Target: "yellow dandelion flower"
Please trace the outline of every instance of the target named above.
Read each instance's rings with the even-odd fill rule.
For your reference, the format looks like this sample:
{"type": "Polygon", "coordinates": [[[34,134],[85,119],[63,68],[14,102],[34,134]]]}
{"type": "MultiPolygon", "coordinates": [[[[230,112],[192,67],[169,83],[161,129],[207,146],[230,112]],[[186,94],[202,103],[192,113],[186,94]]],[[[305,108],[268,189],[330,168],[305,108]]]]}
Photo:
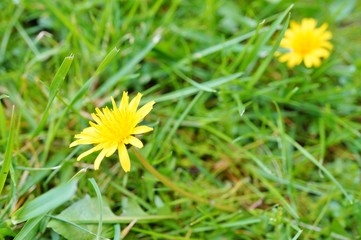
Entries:
{"type": "Polygon", "coordinates": [[[130,172],[130,161],[126,146],[128,143],[138,148],[143,148],[143,143],[133,135],[141,134],[152,131],[153,128],[146,126],[137,126],[152,109],[155,102],[153,101],[149,102],[138,110],[137,110],[142,94],[139,93],[129,102],[128,92],[123,92],[122,99],[118,108],[113,98],[111,98],[113,110],[106,107],[101,110],[98,108],[95,109],[96,113],[91,114],[91,115],[95,122],[89,122],[90,126],[86,128],[79,134],[75,135],[76,140],[70,144],[70,147],[85,144],[92,144],[96,146],[78,156],[77,161],[94,152],[100,151],[94,162],[94,168],[95,170],[99,169],[100,164],[104,157],[110,157],[117,149],[118,152],[120,163],[125,172],[130,172]]]}
{"type": "Polygon", "coordinates": [[[291,20],[290,28],[286,30],[284,37],[280,44],[281,47],[289,50],[289,52],[282,54],[279,58],[279,62],[287,62],[287,66],[291,68],[302,63],[302,60],[306,67],[310,68],[313,66],[317,67],[321,65],[321,58],[325,59],[329,56],[332,49],[332,45],[329,41],[332,37],[331,32],[327,31],[328,24],[324,24],[318,28],[316,27],[317,23],[315,19],[307,18],[302,20],[301,25],[291,20]]]}

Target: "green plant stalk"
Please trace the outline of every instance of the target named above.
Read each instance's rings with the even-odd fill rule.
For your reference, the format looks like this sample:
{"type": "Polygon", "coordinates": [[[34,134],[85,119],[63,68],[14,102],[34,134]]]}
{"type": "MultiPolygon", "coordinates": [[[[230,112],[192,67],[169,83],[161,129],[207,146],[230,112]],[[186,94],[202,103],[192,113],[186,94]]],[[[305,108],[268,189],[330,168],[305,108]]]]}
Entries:
{"type": "Polygon", "coordinates": [[[220,210],[231,212],[237,211],[236,210],[236,209],[232,207],[222,205],[214,203],[210,200],[203,198],[192,193],[186,191],[175,184],[169,179],[160,173],[151,165],[149,163],[141,154],[139,151],[134,148],[133,147],[133,151],[138,159],[144,167],[160,181],[165,185],[174,191],[196,202],[207,204],[212,206],[220,210]]]}

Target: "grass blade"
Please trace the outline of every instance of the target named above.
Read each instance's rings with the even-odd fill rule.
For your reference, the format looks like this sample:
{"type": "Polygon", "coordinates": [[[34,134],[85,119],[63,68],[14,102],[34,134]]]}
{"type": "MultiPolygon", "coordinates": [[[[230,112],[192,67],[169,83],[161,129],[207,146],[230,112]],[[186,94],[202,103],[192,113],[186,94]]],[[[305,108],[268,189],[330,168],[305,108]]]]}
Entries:
{"type": "Polygon", "coordinates": [[[95,73],[95,75],[97,75],[101,73],[112,60],[119,52],[119,48],[118,50],[116,47],[110,51],[103,60],[98,67],[95,73]]]}
{"type": "Polygon", "coordinates": [[[33,239],[35,239],[34,238],[38,232],[39,225],[41,220],[45,217],[45,214],[43,214],[39,216],[32,219],[29,219],[24,225],[21,230],[16,236],[14,239],[14,240],[33,239]]]}
{"type": "Polygon", "coordinates": [[[49,97],[47,105],[40,122],[35,130],[32,135],[34,137],[42,130],[48,118],[49,110],[54,100],[56,95],[60,89],[63,82],[68,72],[73,61],[74,56],[70,55],[64,59],[53,80],[50,86],[49,93],[49,97]]]}
{"type": "Polygon", "coordinates": [[[298,143],[290,137],[289,136],[285,134],[285,139],[289,142],[296,148],[308,159],[322,171],[326,176],[330,178],[330,179],[341,191],[345,196],[350,203],[352,203],[353,202],[351,197],[346,191],[343,187],[329,171],[313,156],[305,149],[298,143]]]}
{"type": "Polygon", "coordinates": [[[34,218],[54,209],[70,199],[74,194],[77,188],[77,181],[72,181],[65,184],[59,186],[50,190],[42,195],[26,203],[12,215],[12,222],[17,223],[23,222],[29,219],[34,218]]]}
{"type": "Polygon", "coordinates": [[[0,47],[0,63],[4,63],[3,62],[5,59],[5,54],[8,42],[12,33],[13,28],[21,15],[23,11],[23,8],[20,4],[19,6],[13,15],[12,18],[8,24],[7,22],[7,27],[5,31],[3,31],[2,39],[0,47]]]}
{"type": "MultiPolygon", "coordinates": [[[[257,68],[257,70],[252,78],[252,79],[248,84],[248,86],[250,89],[255,85],[267,68],[269,64],[274,57],[274,54],[278,48],[281,41],[288,26],[290,19],[290,15],[288,15],[288,17],[281,31],[281,33],[277,39],[276,43],[263,61],[261,65],[257,68]]],[[[288,12],[291,8],[292,6],[288,8],[283,15],[281,15],[280,19],[273,24],[275,29],[277,27],[279,23],[288,12]]]]}
{"type": "MultiPolygon", "coordinates": [[[[159,97],[154,99],[157,103],[165,101],[173,100],[192,95],[199,92],[200,88],[198,87],[192,86],[190,87],[189,87],[174,91],[163,95],[159,97]]],[[[238,78],[243,74],[241,73],[237,73],[231,75],[219,78],[212,80],[199,84],[203,86],[203,88],[210,89],[214,88],[238,78]]]]}
{"type": "MultiPolygon", "coordinates": [[[[6,140],[8,130],[6,124],[6,117],[4,109],[2,104],[0,104],[0,130],[1,136],[0,134],[1,140],[5,142],[6,140]]],[[[8,98],[8,96],[6,95],[0,95],[0,101],[4,98],[8,98]]]]}
{"type": "Polygon", "coordinates": [[[14,107],[13,107],[11,116],[10,125],[10,130],[8,136],[5,152],[5,155],[3,163],[1,170],[0,179],[0,194],[1,194],[7,178],[7,176],[9,172],[12,158],[12,154],[14,143],[15,123],[14,111],[14,107]]]}
{"type": "Polygon", "coordinates": [[[109,79],[99,88],[98,88],[93,97],[98,98],[112,87],[117,84],[118,81],[123,77],[131,72],[135,65],[139,63],[157,44],[159,41],[161,37],[161,35],[160,31],[156,31],[155,35],[152,39],[146,46],[143,50],[138,53],[131,59],[127,62],[127,64],[114,75],[109,79]]]}

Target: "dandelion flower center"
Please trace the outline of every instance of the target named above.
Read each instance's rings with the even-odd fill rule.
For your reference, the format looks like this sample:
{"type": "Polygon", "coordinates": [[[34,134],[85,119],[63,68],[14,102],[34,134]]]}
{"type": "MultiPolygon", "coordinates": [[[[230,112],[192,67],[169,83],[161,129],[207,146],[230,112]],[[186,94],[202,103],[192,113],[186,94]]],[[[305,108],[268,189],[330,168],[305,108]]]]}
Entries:
{"type": "Polygon", "coordinates": [[[70,144],[70,147],[85,144],[91,144],[95,145],[94,147],[80,155],[76,160],[80,160],[84,157],[96,151],[100,151],[94,163],[94,169],[97,170],[104,157],[108,157],[118,150],[119,158],[121,165],[125,172],[130,172],[130,162],[128,153],[126,147],[129,144],[139,148],[143,148],[143,143],[137,138],[134,135],[145,133],[154,130],[147,126],[137,126],[152,109],[155,102],[153,101],[149,102],[139,109],[137,110],[142,95],[139,92],[136,97],[129,103],[129,98],[127,92],[123,92],[122,98],[119,108],[112,97],[112,109],[106,107],[101,110],[96,107],[96,113],[91,114],[91,115],[95,122],[89,122],[90,127],[86,128],[79,134],[75,135],[76,140],[70,144]]]}
{"type": "Polygon", "coordinates": [[[313,66],[317,67],[321,65],[321,59],[324,59],[328,57],[332,48],[332,44],[328,41],[331,39],[332,35],[327,29],[327,24],[323,24],[322,26],[318,28],[316,27],[317,23],[315,19],[303,19],[300,25],[292,20],[290,27],[285,33],[284,37],[279,45],[289,51],[283,54],[279,57],[279,61],[283,62],[287,62],[288,67],[292,67],[291,68],[304,62],[305,66],[309,68],[313,66]]]}

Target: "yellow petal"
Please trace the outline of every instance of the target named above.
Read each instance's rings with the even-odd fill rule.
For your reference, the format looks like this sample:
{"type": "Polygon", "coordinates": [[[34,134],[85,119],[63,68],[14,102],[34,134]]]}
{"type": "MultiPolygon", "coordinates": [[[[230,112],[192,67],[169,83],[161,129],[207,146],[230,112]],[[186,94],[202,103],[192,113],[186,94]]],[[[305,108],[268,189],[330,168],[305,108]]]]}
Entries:
{"type": "Polygon", "coordinates": [[[322,42],[321,46],[324,48],[331,50],[333,47],[333,46],[330,42],[326,41],[325,41],[323,42],[322,42]]]}
{"type": "Polygon", "coordinates": [[[99,151],[102,147],[101,148],[100,144],[90,149],[85,152],[84,152],[78,156],[77,161],[78,161],[94,152],[99,151]]]}
{"type": "Polygon", "coordinates": [[[155,104],[155,101],[150,101],[152,102],[149,102],[142,107],[136,112],[137,116],[137,120],[138,122],[142,120],[152,109],[154,104],[155,104]]]}
{"type": "Polygon", "coordinates": [[[92,144],[92,142],[91,142],[87,139],[80,139],[73,141],[69,146],[70,148],[76,146],[81,145],[92,144]]]}
{"type": "Polygon", "coordinates": [[[287,61],[287,65],[289,68],[293,68],[294,66],[299,65],[302,61],[301,55],[300,57],[298,54],[293,53],[291,54],[290,54],[288,59],[287,61]]]}
{"type": "Polygon", "coordinates": [[[293,38],[295,36],[295,32],[289,29],[287,30],[286,31],[284,35],[285,38],[293,38]]]}
{"type": "Polygon", "coordinates": [[[288,49],[292,47],[292,43],[290,39],[284,38],[283,38],[280,43],[280,47],[288,49]]]}
{"type": "Polygon", "coordinates": [[[106,157],[108,157],[112,155],[117,149],[117,144],[114,144],[110,146],[111,147],[106,148],[107,154],[106,152],[106,157]]]}
{"type": "Polygon", "coordinates": [[[128,107],[129,100],[128,93],[124,91],[122,97],[120,104],[119,110],[120,109],[127,109],[128,107]]]}
{"type": "Polygon", "coordinates": [[[101,162],[104,158],[107,152],[106,149],[103,149],[98,155],[96,159],[95,160],[94,165],[94,169],[97,170],[98,170],[101,162]]]}
{"type": "Polygon", "coordinates": [[[294,31],[298,30],[300,26],[296,21],[292,20],[291,20],[290,24],[290,28],[294,31]]]}
{"type": "Polygon", "coordinates": [[[80,140],[77,140],[73,141],[71,144],[70,142],[69,148],[82,144],[80,140]]]}
{"type": "Polygon", "coordinates": [[[305,55],[304,61],[305,65],[307,68],[311,68],[312,66],[317,64],[317,58],[313,55],[307,55],[306,57],[305,55]]]}
{"type": "Polygon", "coordinates": [[[139,127],[135,127],[132,133],[133,134],[141,134],[149,132],[153,130],[153,128],[146,126],[137,126],[139,127]]]}
{"type": "Polygon", "coordinates": [[[118,152],[120,163],[122,167],[125,172],[129,172],[130,170],[130,161],[128,153],[126,148],[124,144],[119,144],[118,147],[118,152]]]}
{"type": "Polygon", "coordinates": [[[318,29],[319,31],[324,32],[325,32],[328,27],[328,24],[327,23],[323,23],[318,29]]]}
{"type": "Polygon", "coordinates": [[[112,103],[113,109],[117,109],[117,106],[113,97],[111,97],[111,101],[112,103]]]}
{"type": "Polygon", "coordinates": [[[329,51],[328,51],[324,49],[321,48],[319,49],[314,50],[312,54],[319,57],[327,58],[329,55],[329,51]]]}
{"type": "Polygon", "coordinates": [[[291,54],[289,53],[285,53],[287,54],[284,54],[279,57],[279,61],[282,62],[287,62],[290,58],[291,54]]]}
{"type": "Polygon", "coordinates": [[[96,114],[92,113],[91,115],[94,120],[97,124],[101,124],[101,120],[100,119],[96,114]]]}
{"type": "Polygon", "coordinates": [[[143,143],[137,138],[133,136],[131,136],[127,139],[129,143],[130,144],[138,148],[142,148],[143,147],[143,143]]]}
{"type": "Polygon", "coordinates": [[[98,108],[95,109],[97,115],[102,122],[105,120],[105,117],[102,111],[98,108]]]}
{"type": "Polygon", "coordinates": [[[320,36],[320,39],[324,41],[329,40],[332,38],[332,33],[328,31],[324,33],[320,36]]]}
{"type": "Polygon", "coordinates": [[[319,67],[321,64],[321,59],[317,57],[315,57],[314,60],[314,65],[315,67],[319,67]]]}
{"type": "Polygon", "coordinates": [[[303,19],[301,24],[303,29],[307,31],[307,30],[311,30],[315,29],[315,28],[317,24],[316,20],[311,18],[305,18],[307,19],[303,19]]]}
{"type": "Polygon", "coordinates": [[[129,110],[133,112],[136,112],[137,109],[141,98],[142,96],[142,94],[138,93],[135,98],[133,98],[129,105],[129,110]]]}

